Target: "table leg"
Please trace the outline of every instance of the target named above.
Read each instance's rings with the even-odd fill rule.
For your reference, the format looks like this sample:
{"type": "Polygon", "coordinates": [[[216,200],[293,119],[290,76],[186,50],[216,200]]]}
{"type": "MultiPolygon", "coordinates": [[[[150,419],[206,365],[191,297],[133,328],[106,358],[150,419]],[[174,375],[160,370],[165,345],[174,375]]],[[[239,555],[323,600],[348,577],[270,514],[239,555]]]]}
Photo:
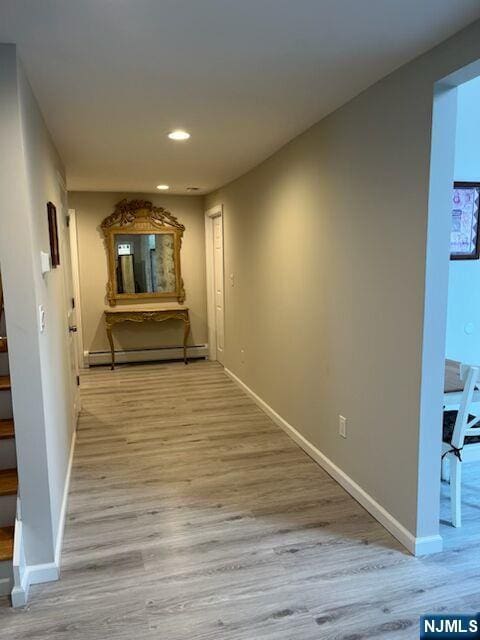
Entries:
{"type": "Polygon", "coordinates": [[[188,364],[187,355],[187,343],[190,332],[190,323],[189,316],[187,315],[184,321],[184,340],[183,344],[184,358],[184,362],[186,366],[188,364]]]}
{"type": "Polygon", "coordinates": [[[110,324],[106,324],[106,331],[108,340],[110,345],[111,353],[111,370],[115,370],[115,355],[114,344],[112,334],[112,327],[110,324]]]}

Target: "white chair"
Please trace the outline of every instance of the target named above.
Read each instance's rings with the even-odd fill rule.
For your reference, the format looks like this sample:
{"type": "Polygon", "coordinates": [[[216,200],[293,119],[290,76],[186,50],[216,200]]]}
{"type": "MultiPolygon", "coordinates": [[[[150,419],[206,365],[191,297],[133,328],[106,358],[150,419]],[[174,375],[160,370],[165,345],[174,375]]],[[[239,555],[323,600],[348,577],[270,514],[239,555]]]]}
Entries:
{"type": "Polygon", "coordinates": [[[472,414],[472,401],[475,390],[480,384],[480,367],[475,366],[461,365],[461,377],[464,382],[464,387],[461,397],[458,411],[444,411],[443,426],[442,459],[442,478],[446,479],[450,475],[450,487],[452,518],[453,527],[461,527],[461,481],[462,463],[480,461],[480,426],[475,427],[480,421],[480,416],[476,417],[472,414]]]}

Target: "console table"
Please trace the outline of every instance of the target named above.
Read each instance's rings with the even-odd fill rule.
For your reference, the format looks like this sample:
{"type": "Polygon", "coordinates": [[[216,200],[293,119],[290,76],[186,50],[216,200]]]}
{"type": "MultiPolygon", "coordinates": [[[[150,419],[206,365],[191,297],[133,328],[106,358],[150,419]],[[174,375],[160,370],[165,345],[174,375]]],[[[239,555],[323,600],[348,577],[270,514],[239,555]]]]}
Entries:
{"type": "Polygon", "coordinates": [[[115,324],[126,322],[141,323],[149,321],[162,322],[170,319],[181,320],[184,324],[183,351],[185,364],[188,364],[187,355],[187,342],[190,332],[190,326],[189,311],[188,307],[177,304],[167,305],[158,304],[154,305],[132,305],[106,308],[104,312],[106,331],[111,351],[111,369],[115,369],[115,351],[112,333],[112,329],[115,324]]]}

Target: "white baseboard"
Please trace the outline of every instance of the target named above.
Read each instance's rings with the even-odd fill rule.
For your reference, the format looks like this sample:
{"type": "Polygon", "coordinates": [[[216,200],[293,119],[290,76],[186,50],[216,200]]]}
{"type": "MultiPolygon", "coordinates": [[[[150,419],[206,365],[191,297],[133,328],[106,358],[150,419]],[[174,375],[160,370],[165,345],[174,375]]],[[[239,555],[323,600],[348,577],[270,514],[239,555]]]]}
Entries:
{"type": "Polygon", "coordinates": [[[73,430],[72,439],[61,507],[58,526],[57,538],[55,546],[54,562],[32,565],[26,565],[25,560],[23,545],[22,522],[17,520],[15,527],[14,558],[13,562],[14,584],[11,594],[12,606],[17,607],[25,606],[28,600],[29,587],[33,584],[38,584],[58,580],[60,576],[62,546],[68,505],[68,498],[76,439],[76,429],[73,430]]]}
{"type": "MultiPolygon", "coordinates": [[[[179,360],[183,359],[183,347],[167,347],[163,348],[130,350],[115,350],[115,361],[119,364],[154,361],[169,360],[179,360]]],[[[111,355],[109,351],[89,352],[85,352],[85,362],[90,366],[111,364],[111,355]]],[[[187,358],[200,358],[208,356],[208,345],[196,345],[187,347],[187,358]]]]}
{"type": "Polygon", "coordinates": [[[53,562],[51,563],[25,566],[20,583],[15,584],[11,592],[12,608],[22,607],[26,605],[28,601],[29,588],[33,584],[37,584],[59,580],[60,570],[53,562]]]}
{"type": "Polygon", "coordinates": [[[63,495],[58,528],[57,538],[55,548],[55,554],[54,563],[60,572],[61,560],[61,555],[68,505],[68,501],[73,460],[77,433],[75,428],[73,432],[67,471],[65,479],[64,491],[63,495]]]}
{"type": "Polygon", "coordinates": [[[440,535],[433,536],[415,537],[415,548],[412,553],[416,556],[428,555],[441,552],[443,549],[443,539],[440,535]]]}
{"type": "Polygon", "coordinates": [[[443,542],[440,535],[420,538],[416,537],[397,520],[359,485],[292,426],[230,370],[225,367],[224,372],[244,390],[263,411],[281,428],[317,463],[351,495],[403,545],[412,555],[424,555],[438,552],[442,550],[443,542]]]}

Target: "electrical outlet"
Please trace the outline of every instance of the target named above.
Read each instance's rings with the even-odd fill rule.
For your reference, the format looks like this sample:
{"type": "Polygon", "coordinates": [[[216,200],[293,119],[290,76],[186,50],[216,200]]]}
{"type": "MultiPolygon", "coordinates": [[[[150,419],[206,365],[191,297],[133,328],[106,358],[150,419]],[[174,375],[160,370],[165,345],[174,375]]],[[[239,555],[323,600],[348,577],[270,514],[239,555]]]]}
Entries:
{"type": "Polygon", "coordinates": [[[240,356],[241,364],[244,364],[245,362],[245,351],[246,350],[242,349],[240,351],[240,356]]]}
{"type": "Polygon", "coordinates": [[[347,436],[347,420],[344,416],[340,415],[339,416],[339,435],[346,439],[347,436]]]}

